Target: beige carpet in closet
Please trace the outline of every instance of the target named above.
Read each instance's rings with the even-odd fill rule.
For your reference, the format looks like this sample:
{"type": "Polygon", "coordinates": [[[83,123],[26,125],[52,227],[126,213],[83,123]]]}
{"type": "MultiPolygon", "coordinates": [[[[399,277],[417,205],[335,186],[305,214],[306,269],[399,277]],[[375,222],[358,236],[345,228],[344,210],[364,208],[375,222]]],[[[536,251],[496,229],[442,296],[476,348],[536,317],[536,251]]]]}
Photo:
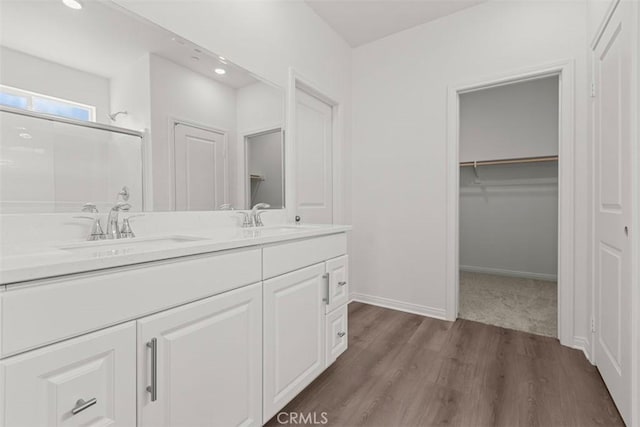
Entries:
{"type": "Polygon", "coordinates": [[[461,318],[521,331],[552,337],[557,337],[557,282],[465,272],[460,271],[459,317],[461,318]]]}

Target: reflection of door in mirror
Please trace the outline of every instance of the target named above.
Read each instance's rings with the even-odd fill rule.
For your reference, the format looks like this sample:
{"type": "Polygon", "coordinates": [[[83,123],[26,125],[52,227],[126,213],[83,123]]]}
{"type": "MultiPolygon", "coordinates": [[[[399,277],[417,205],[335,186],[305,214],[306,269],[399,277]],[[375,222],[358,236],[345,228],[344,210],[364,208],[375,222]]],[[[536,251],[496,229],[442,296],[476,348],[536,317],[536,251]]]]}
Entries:
{"type": "Polygon", "coordinates": [[[296,212],[301,218],[304,223],[331,224],[333,220],[333,173],[332,169],[333,119],[333,111],[332,106],[312,95],[298,88],[296,88],[296,124],[296,195],[297,201],[296,212]]]}
{"type": "Polygon", "coordinates": [[[222,132],[196,127],[181,123],[176,123],[174,133],[175,183],[175,210],[214,210],[219,206],[226,203],[226,135],[222,132]]]}
{"type": "Polygon", "coordinates": [[[279,128],[246,136],[246,146],[247,180],[246,197],[248,209],[258,203],[268,203],[272,209],[279,209],[284,207],[283,169],[283,141],[281,129],[279,128]]]}

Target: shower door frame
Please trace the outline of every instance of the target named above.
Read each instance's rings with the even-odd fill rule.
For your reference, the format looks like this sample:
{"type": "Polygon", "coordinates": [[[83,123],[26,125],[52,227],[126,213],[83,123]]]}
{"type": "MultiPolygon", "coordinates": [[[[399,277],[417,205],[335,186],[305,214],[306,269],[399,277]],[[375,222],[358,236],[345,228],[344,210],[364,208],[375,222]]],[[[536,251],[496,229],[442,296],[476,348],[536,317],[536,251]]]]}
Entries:
{"type": "Polygon", "coordinates": [[[515,71],[464,84],[453,85],[448,88],[447,123],[447,187],[446,310],[446,319],[453,321],[458,317],[459,303],[459,151],[460,94],[552,76],[559,76],[559,132],[558,187],[559,193],[558,212],[558,337],[562,345],[582,349],[589,359],[591,355],[590,340],[586,337],[574,337],[574,330],[574,235],[575,209],[574,196],[575,190],[574,167],[575,133],[574,60],[568,60],[515,71]]]}

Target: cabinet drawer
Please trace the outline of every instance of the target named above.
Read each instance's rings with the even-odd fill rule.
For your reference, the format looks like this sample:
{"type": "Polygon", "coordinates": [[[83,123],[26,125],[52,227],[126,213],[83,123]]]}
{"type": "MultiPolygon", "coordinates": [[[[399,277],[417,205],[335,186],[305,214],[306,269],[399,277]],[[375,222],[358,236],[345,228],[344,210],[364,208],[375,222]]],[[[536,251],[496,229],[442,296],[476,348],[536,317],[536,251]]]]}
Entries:
{"type": "Polygon", "coordinates": [[[100,425],[133,426],[136,422],[136,354],[135,350],[136,334],[135,324],[131,322],[11,358],[0,361],[0,383],[4,387],[0,404],[0,425],[5,427],[20,426],[61,426],[100,425]]]}
{"type": "Polygon", "coordinates": [[[2,357],[139,317],[256,282],[261,281],[261,249],[251,249],[184,258],[149,264],[144,264],[45,281],[33,286],[8,291],[0,294],[1,311],[0,353],[2,357]]]}
{"type": "Polygon", "coordinates": [[[346,254],[347,246],[346,235],[343,233],[333,235],[296,241],[288,243],[268,246],[263,249],[263,278],[265,279],[273,277],[322,262],[326,260],[346,254]]]}
{"type": "Polygon", "coordinates": [[[327,367],[333,363],[348,347],[348,307],[346,304],[326,315],[326,355],[325,359],[327,367]]]}
{"type": "Polygon", "coordinates": [[[328,299],[326,307],[326,313],[328,313],[340,306],[347,303],[349,295],[348,276],[348,256],[345,255],[340,257],[329,260],[326,264],[326,271],[329,276],[328,279],[328,299]]]}

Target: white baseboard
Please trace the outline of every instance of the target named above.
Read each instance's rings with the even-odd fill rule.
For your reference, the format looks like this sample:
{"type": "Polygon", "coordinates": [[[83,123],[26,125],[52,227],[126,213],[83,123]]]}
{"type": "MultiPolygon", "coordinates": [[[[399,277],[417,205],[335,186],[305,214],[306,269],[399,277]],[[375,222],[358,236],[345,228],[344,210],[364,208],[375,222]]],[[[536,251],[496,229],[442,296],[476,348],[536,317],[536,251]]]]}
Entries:
{"type": "Polygon", "coordinates": [[[581,350],[592,365],[595,365],[594,361],[591,354],[591,345],[588,339],[583,337],[574,337],[573,348],[576,349],[581,350]]]}
{"type": "Polygon", "coordinates": [[[542,273],[528,272],[486,267],[460,265],[459,269],[462,271],[475,273],[490,274],[502,276],[506,276],[538,280],[553,281],[557,281],[557,275],[542,273]]]}
{"type": "Polygon", "coordinates": [[[446,314],[445,309],[434,308],[387,298],[357,293],[350,293],[350,302],[354,301],[391,309],[438,319],[442,320],[446,320],[446,314]]]}

